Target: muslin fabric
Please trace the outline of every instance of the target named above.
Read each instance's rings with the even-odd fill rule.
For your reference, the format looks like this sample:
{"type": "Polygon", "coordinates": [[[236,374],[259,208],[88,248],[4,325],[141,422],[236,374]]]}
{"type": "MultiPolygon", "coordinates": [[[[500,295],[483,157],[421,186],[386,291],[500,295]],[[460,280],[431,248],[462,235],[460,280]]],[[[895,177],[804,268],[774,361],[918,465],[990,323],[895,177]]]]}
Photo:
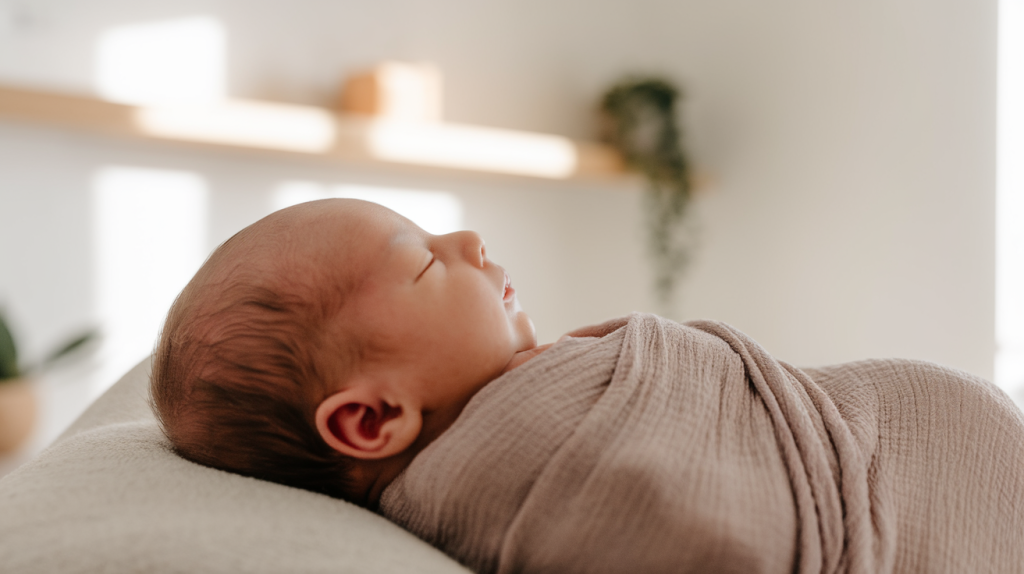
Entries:
{"type": "Polygon", "coordinates": [[[566,340],[489,384],[473,398],[454,425],[425,449],[384,493],[379,511],[477,572],[1024,572],[1024,418],[1006,395],[984,380],[930,363],[880,359],[803,371],[776,359],[750,338],[725,324],[709,322],[676,323],[653,315],[635,314],[621,328],[603,337],[566,340]]]}

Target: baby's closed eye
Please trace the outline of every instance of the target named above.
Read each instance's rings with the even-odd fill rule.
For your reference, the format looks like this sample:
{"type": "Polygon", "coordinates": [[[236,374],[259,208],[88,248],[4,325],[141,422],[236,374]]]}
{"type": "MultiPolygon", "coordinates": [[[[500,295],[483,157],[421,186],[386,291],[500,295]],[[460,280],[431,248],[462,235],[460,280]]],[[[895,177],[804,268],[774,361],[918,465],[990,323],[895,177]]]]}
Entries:
{"type": "Polygon", "coordinates": [[[429,260],[420,272],[416,278],[417,282],[427,271],[429,269],[433,266],[436,261],[436,257],[431,253],[429,253],[429,260]]]}

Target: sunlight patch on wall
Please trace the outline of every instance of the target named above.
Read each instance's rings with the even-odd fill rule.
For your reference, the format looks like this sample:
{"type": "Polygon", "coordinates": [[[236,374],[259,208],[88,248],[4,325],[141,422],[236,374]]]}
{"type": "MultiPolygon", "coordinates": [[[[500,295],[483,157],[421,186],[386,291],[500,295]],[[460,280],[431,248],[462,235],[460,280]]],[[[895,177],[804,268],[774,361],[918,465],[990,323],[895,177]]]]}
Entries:
{"type": "Polygon", "coordinates": [[[226,35],[223,25],[214,17],[201,16],[120,26],[105,31],[98,40],[96,51],[96,86],[101,96],[117,102],[136,104],[196,104],[213,102],[224,98],[226,94],[226,35]]]}
{"type": "Polygon", "coordinates": [[[995,368],[995,382],[1010,393],[1020,404],[1024,404],[1024,0],[1002,0],[1000,4],[999,27],[998,151],[996,320],[997,338],[997,352],[995,368]]]}
{"type": "Polygon", "coordinates": [[[282,183],[274,193],[272,206],[275,211],[290,206],[309,201],[330,198],[351,198],[374,202],[384,206],[411,220],[425,230],[433,234],[445,234],[463,229],[463,209],[461,201],[451,193],[436,191],[357,185],[342,185],[328,186],[314,182],[294,181],[282,183]]]}
{"type": "MultiPolygon", "coordinates": [[[[153,350],[157,335],[173,300],[203,262],[207,254],[207,184],[201,176],[188,172],[110,166],[98,170],[93,179],[94,219],[98,309],[104,335],[101,353],[102,372],[96,380],[107,386],[153,350]]],[[[97,396],[106,387],[94,389],[97,396]]]]}

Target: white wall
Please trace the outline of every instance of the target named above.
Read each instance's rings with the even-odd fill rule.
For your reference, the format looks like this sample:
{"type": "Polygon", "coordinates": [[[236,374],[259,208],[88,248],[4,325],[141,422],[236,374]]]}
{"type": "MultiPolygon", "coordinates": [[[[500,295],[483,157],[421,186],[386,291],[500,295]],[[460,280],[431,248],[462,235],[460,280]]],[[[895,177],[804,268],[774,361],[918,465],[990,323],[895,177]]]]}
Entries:
{"type": "MultiPolygon", "coordinates": [[[[93,51],[98,35],[111,26],[195,15],[217,16],[228,30],[228,90],[234,96],[323,104],[330,102],[341,77],[358,67],[386,58],[436,61],[446,75],[445,115],[450,120],[591,137],[594,102],[605,87],[626,72],[660,72],[686,85],[687,144],[699,168],[715,179],[698,200],[702,248],[682,293],[682,317],[728,320],[792,363],[819,364],[875,356],[927,358],[991,378],[994,346],[995,0],[872,0],[844,3],[809,0],[571,1],[388,0],[379,2],[190,0],[139,3],[128,0],[0,0],[0,8],[18,5],[28,18],[0,33],[0,81],[89,92],[93,85],[93,51]]],[[[109,164],[191,170],[205,176],[211,188],[210,247],[269,210],[269,192],[281,181],[361,182],[452,190],[467,203],[466,224],[483,232],[493,257],[508,267],[544,340],[570,328],[634,310],[651,310],[636,185],[568,185],[282,160],[100,138],[0,121],[0,295],[37,351],[66,331],[95,320],[88,179],[96,168],[109,164]]]]}

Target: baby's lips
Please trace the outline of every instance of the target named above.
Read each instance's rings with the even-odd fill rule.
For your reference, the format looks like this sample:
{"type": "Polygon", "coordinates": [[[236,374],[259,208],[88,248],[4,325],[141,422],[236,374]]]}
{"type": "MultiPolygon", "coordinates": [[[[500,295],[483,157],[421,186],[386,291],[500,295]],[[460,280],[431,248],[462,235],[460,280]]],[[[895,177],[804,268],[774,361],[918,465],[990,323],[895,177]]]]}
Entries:
{"type": "Polygon", "coordinates": [[[515,290],[512,286],[510,277],[507,272],[503,270],[504,276],[503,301],[507,302],[511,301],[515,295],[515,290]]]}

